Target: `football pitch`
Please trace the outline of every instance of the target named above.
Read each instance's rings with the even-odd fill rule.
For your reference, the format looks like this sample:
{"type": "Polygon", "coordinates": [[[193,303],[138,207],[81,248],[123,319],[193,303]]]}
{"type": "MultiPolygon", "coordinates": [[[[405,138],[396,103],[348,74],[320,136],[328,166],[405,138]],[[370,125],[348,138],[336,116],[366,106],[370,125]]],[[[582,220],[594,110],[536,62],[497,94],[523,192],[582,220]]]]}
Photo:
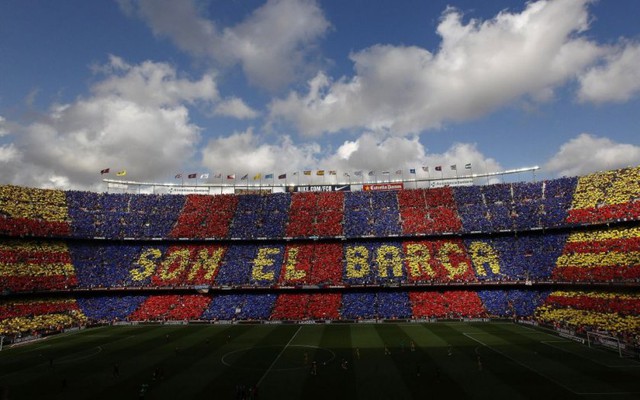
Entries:
{"type": "Polygon", "coordinates": [[[226,399],[249,398],[250,388],[257,387],[257,399],[441,399],[473,398],[484,399],[640,399],[640,362],[620,358],[613,352],[591,348],[537,329],[505,322],[476,323],[454,322],[418,324],[400,323],[296,325],[143,325],[93,328],[56,337],[0,352],[0,385],[9,389],[8,399],[226,399]]]}

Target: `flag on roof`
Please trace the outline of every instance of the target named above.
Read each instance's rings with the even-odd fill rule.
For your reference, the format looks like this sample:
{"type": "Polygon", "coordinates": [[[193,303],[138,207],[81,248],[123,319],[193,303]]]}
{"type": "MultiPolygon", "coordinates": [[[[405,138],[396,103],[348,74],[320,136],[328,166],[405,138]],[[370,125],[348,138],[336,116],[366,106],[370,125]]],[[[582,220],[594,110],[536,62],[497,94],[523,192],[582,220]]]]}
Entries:
{"type": "Polygon", "coordinates": [[[471,163],[467,163],[466,165],[465,163],[465,169],[471,169],[471,163]]]}
{"type": "Polygon", "coordinates": [[[410,169],[409,168],[409,173],[412,174],[416,174],[416,169],[414,168],[410,169]]]}
{"type": "Polygon", "coordinates": [[[108,174],[110,172],[110,168],[105,168],[107,169],[103,169],[99,172],[102,174],[108,174]]]}
{"type": "Polygon", "coordinates": [[[358,176],[362,176],[363,172],[362,170],[358,170],[360,171],[356,171],[355,170],[354,175],[358,176]]]}
{"type": "Polygon", "coordinates": [[[216,179],[220,179],[222,178],[222,174],[220,173],[218,173],[214,175],[215,180],[216,179]]]}
{"type": "Polygon", "coordinates": [[[335,175],[333,176],[337,175],[337,172],[334,170],[330,170],[329,173],[329,175],[335,175]]]}
{"type": "Polygon", "coordinates": [[[182,174],[180,173],[175,175],[175,179],[179,179],[182,178],[182,174]]]}
{"type": "Polygon", "coordinates": [[[286,179],[287,175],[286,173],[284,174],[280,174],[278,177],[278,179],[286,179]]]}
{"type": "Polygon", "coordinates": [[[457,165],[455,164],[450,166],[451,170],[457,170],[457,165]]]}
{"type": "Polygon", "coordinates": [[[200,179],[208,179],[209,177],[209,173],[205,173],[200,175],[200,179]]]}
{"type": "Polygon", "coordinates": [[[188,177],[189,179],[193,179],[197,177],[197,174],[195,173],[191,173],[193,174],[189,174],[188,177]]]}
{"type": "Polygon", "coordinates": [[[429,167],[427,166],[422,166],[422,170],[425,172],[429,172],[429,167]]]}
{"type": "Polygon", "coordinates": [[[312,171],[310,170],[306,170],[302,172],[304,173],[303,174],[308,176],[309,174],[310,176],[312,171]]]}
{"type": "Polygon", "coordinates": [[[240,180],[244,180],[248,179],[248,174],[246,174],[240,178],[242,179],[240,180]]]}
{"type": "Polygon", "coordinates": [[[227,174],[227,179],[232,180],[236,179],[236,175],[234,174],[229,174],[228,176],[227,174]]]}
{"type": "Polygon", "coordinates": [[[262,174],[261,173],[257,173],[259,174],[254,175],[253,180],[258,180],[262,178],[262,174]]]}
{"type": "Polygon", "coordinates": [[[318,176],[324,176],[325,172],[324,170],[318,170],[317,173],[318,176]]]}
{"type": "Polygon", "coordinates": [[[117,174],[115,175],[120,176],[126,176],[127,172],[126,170],[124,170],[117,172],[117,174]]]}
{"type": "Polygon", "coordinates": [[[435,169],[437,171],[442,171],[442,167],[440,166],[436,166],[435,169]]]}
{"type": "Polygon", "coordinates": [[[268,173],[270,174],[267,174],[263,177],[266,179],[273,179],[274,175],[273,173],[268,173]]]}

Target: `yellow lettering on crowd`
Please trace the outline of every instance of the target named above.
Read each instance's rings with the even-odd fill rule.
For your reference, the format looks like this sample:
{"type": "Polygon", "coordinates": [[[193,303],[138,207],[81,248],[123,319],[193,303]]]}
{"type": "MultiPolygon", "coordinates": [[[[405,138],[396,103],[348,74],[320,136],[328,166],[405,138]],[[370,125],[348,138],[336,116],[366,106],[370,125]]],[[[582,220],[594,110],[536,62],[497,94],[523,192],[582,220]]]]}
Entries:
{"type": "Polygon", "coordinates": [[[252,276],[253,280],[258,281],[265,281],[274,280],[275,275],[275,271],[272,269],[268,271],[265,271],[265,268],[269,267],[273,267],[275,260],[269,257],[281,253],[279,248],[268,247],[270,248],[262,248],[258,249],[258,253],[256,257],[253,262],[252,276]]]}
{"type": "Polygon", "coordinates": [[[190,271],[188,278],[189,281],[193,280],[197,275],[200,270],[206,271],[204,277],[207,280],[211,279],[215,274],[221,262],[223,254],[223,248],[214,248],[210,255],[207,249],[201,249],[198,254],[197,259],[190,271]]]}
{"type": "Polygon", "coordinates": [[[451,256],[452,253],[459,254],[464,254],[464,251],[461,249],[459,244],[448,242],[444,242],[438,251],[438,258],[442,263],[448,273],[449,278],[453,278],[460,275],[462,275],[471,267],[466,259],[460,260],[454,260],[452,263],[451,256]]]}
{"type": "Polygon", "coordinates": [[[435,274],[429,262],[431,258],[429,249],[425,244],[411,243],[406,245],[406,260],[411,276],[415,278],[419,277],[423,275],[434,276],[435,274]]]}
{"type": "Polygon", "coordinates": [[[361,278],[369,274],[370,270],[369,263],[368,264],[369,253],[368,249],[364,246],[354,246],[352,247],[347,247],[346,258],[346,274],[348,278],[361,278]]]}
{"type": "Polygon", "coordinates": [[[482,276],[487,276],[487,268],[494,274],[500,274],[500,266],[498,254],[496,252],[490,245],[484,242],[474,241],[469,245],[471,259],[476,271],[477,275],[482,276]]]}
{"type": "Polygon", "coordinates": [[[142,268],[137,268],[130,271],[131,278],[135,281],[141,281],[151,276],[155,270],[156,262],[161,256],[161,251],[156,248],[151,248],[144,251],[140,256],[135,264],[142,268]]]}
{"type": "Polygon", "coordinates": [[[383,245],[378,248],[376,252],[376,262],[378,265],[378,273],[380,277],[388,277],[388,271],[391,269],[393,277],[402,277],[402,261],[399,248],[395,246],[383,245]]]}
{"type": "Polygon", "coordinates": [[[285,274],[284,278],[286,281],[299,280],[305,278],[307,274],[305,270],[300,270],[296,269],[297,263],[297,258],[299,250],[297,247],[291,247],[288,251],[287,258],[285,266],[285,274]]]}
{"type": "Polygon", "coordinates": [[[185,270],[189,264],[190,253],[188,249],[182,249],[171,252],[167,257],[160,265],[159,274],[160,279],[165,280],[171,280],[179,277],[185,270]]]}

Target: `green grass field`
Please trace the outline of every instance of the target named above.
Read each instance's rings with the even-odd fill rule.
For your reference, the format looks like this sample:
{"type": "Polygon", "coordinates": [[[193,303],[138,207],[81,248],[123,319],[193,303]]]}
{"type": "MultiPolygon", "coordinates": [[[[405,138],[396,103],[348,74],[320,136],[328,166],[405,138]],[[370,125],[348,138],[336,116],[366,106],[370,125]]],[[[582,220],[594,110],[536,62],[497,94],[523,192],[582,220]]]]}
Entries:
{"type": "Polygon", "coordinates": [[[534,329],[509,323],[483,323],[282,325],[219,325],[102,327],[61,335],[28,345],[0,351],[0,386],[9,387],[9,399],[138,399],[141,385],[148,384],[145,399],[236,399],[237,385],[258,386],[259,399],[407,399],[411,398],[556,399],[623,399],[640,398],[640,362],[622,359],[612,352],[595,349],[534,329]],[[316,360],[317,375],[311,375],[311,362],[316,360]],[[163,372],[163,377],[153,378],[154,371],[163,372]],[[117,363],[118,374],[113,373],[117,363]],[[416,345],[412,352],[411,341],[416,345]]]}

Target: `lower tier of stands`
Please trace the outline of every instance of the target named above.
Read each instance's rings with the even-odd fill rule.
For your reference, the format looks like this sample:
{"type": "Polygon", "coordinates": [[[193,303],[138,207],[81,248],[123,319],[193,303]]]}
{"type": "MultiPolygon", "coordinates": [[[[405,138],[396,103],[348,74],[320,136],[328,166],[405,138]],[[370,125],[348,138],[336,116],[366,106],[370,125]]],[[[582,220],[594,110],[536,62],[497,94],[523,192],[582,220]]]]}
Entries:
{"type": "Polygon", "coordinates": [[[36,299],[8,299],[0,302],[0,334],[12,336],[52,332],[89,323],[114,323],[120,321],[160,322],[175,321],[261,321],[306,320],[356,321],[377,319],[392,320],[413,320],[479,318],[514,318],[527,319],[578,332],[591,331],[606,332],[633,343],[640,340],[640,294],[630,293],[586,291],[549,291],[517,289],[511,290],[385,291],[371,291],[264,293],[235,292],[227,294],[179,294],[141,295],[119,294],[36,299]]]}

